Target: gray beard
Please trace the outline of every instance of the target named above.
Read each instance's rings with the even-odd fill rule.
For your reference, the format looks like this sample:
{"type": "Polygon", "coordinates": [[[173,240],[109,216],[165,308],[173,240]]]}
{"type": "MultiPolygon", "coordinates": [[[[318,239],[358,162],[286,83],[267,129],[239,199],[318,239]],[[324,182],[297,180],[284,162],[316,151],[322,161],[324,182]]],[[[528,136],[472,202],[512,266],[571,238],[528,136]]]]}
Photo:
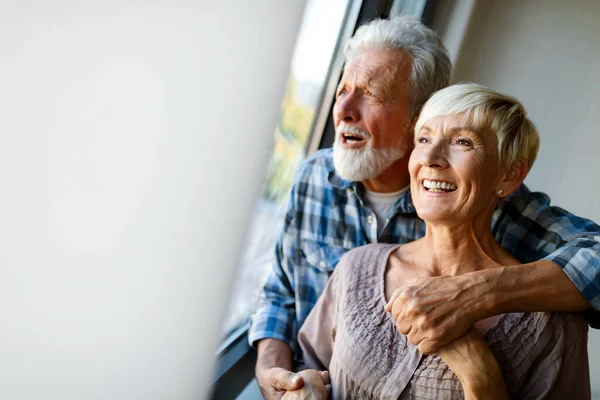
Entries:
{"type": "Polygon", "coordinates": [[[352,181],[361,181],[375,178],[381,174],[395,162],[406,155],[407,149],[403,146],[401,140],[395,148],[383,149],[373,149],[370,141],[365,148],[357,149],[346,149],[342,147],[336,134],[336,138],[333,148],[333,159],[335,169],[339,176],[345,180],[352,181]]]}

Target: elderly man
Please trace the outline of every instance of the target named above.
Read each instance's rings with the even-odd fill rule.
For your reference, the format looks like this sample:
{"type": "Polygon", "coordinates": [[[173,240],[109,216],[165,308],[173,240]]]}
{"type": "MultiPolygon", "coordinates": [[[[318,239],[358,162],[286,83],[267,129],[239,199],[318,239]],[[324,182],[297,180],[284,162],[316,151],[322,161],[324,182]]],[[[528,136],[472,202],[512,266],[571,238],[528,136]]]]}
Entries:
{"type": "MultiPolygon", "coordinates": [[[[412,126],[422,105],[432,93],[448,84],[451,67],[446,51],[434,32],[414,20],[401,17],[386,21],[376,20],[360,28],[347,45],[345,70],[339,86],[333,114],[336,130],[334,149],[318,151],[301,166],[292,189],[283,231],[276,247],[273,269],[264,289],[263,302],[253,318],[249,339],[258,349],[256,375],[265,398],[279,399],[285,392],[302,386],[302,377],[291,372],[294,360],[299,360],[296,338],[297,332],[317,300],[340,257],[351,248],[370,243],[405,243],[424,236],[424,223],[419,220],[411,203],[407,165],[412,145],[412,126]]],[[[403,287],[394,308],[403,310],[396,316],[398,329],[426,355],[467,332],[476,321],[508,311],[581,311],[600,307],[600,226],[550,206],[550,199],[544,194],[531,192],[523,186],[500,204],[494,215],[492,228],[497,241],[526,265],[492,268],[455,277],[436,277],[417,280],[403,287]]]]}

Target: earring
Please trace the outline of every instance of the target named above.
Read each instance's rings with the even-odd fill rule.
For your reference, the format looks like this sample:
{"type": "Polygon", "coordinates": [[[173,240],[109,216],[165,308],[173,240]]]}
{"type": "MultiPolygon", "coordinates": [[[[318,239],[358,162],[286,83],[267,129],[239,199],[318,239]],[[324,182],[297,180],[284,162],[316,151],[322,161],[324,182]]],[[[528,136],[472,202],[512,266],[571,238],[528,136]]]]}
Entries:
{"type": "Polygon", "coordinates": [[[501,189],[500,188],[497,192],[497,193],[500,197],[503,193],[503,190],[501,189]]]}

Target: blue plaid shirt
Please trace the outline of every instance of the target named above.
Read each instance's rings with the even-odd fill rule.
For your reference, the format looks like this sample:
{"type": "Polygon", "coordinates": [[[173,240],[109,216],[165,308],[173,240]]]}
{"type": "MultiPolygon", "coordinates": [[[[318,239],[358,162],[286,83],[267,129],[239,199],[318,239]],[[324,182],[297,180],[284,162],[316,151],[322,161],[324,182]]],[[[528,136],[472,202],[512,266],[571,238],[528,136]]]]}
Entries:
{"type": "MultiPolygon", "coordinates": [[[[408,190],[396,203],[392,214],[378,237],[377,219],[372,211],[365,205],[362,185],[343,180],[334,171],[331,148],[316,153],[302,164],[298,172],[286,213],[283,230],[276,246],[272,271],[264,287],[260,306],[253,316],[249,336],[250,344],[265,338],[276,338],[288,343],[297,355],[296,334],[324,289],[328,279],[342,255],[353,248],[371,243],[407,243],[425,235],[425,223],[417,216],[408,190]]],[[[560,266],[595,310],[600,310],[600,227],[591,221],[573,215],[558,207],[550,206],[550,198],[542,193],[533,193],[523,184],[517,191],[500,203],[493,217],[492,227],[496,240],[511,254],[524,263],[547,258],[560,266]]]]}

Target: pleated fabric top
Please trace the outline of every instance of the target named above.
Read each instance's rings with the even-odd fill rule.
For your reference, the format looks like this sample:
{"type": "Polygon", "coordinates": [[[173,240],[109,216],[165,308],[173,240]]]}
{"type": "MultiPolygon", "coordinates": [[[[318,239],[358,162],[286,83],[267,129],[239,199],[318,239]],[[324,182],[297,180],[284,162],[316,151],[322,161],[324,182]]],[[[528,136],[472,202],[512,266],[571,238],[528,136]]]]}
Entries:
{"type": "MultiPolygon", "coordinates": [[[[355,249],[345,254],[332,275],[325,290],[300,330],[298,338],[307,367],[329,370],[334,399],[463,399],[464,395],[460,381],[438,355],[424,356],[398,331],[391,315],[384,310],[385,300],[384,284],[387,259],[399,245],[373,244],[355,249]]],[[[502,314],[483,335],[501,368],[511,399],[591,399],[587,343],[588,325],[583,315],[578,313],[557,313],[538,312],[502,314]]]]}

